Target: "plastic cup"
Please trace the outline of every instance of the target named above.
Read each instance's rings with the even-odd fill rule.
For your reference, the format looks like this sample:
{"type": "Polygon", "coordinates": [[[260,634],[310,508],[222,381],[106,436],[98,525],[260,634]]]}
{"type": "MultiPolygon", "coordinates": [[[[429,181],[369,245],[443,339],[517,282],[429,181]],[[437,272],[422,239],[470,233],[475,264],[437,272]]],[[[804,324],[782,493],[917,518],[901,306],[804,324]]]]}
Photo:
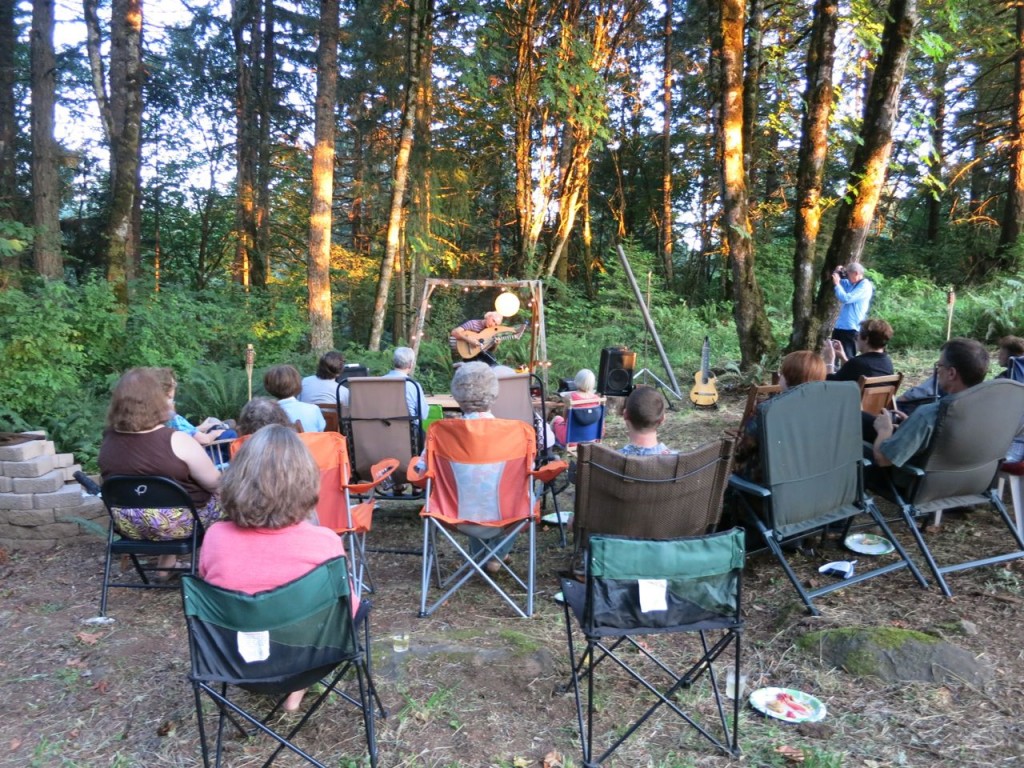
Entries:
{"type": "Polygon", "coordinates": [[[735,700],[737,696],[742,697],[745,692],[747,681],[747,675],[742,673],[739,677],[739,682],[738,687],[735,675],[735,668],[729,667],[726,671],[726,683],[725,694],[728,699],[735,700]]]}
{"type": "Polygon", "coordinates": [[[408,651],[410,646],[410,638],[408,633],[403,633],[401,634],[396,634],[392,636],[392,641],[393,651],[396,653],[403,653],[408,651]]]}

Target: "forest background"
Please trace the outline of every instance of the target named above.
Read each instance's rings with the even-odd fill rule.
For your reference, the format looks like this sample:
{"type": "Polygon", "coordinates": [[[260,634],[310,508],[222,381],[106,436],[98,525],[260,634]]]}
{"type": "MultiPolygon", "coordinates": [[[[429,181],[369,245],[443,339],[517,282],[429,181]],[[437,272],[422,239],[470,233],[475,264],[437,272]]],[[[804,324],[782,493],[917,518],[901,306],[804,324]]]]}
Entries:
{"type": "MultiPolygon", "coordinates": [[[[622,242],[647,295],[669,361],[683,380],[698,368],[702,338],[711,336],[714,370],[737,385],[760,379],[786,349],[818,348],[835,315],[829,273],[852,260],[864,261],[877,290],[872,312],[897,328],[892,348],[898,356],[932,355],[949,332],[986,340],[1022,330],[1021,232],[1024,208],[1024,7],[994,1],[934,0],[650,0],[379,0],[241,0],[145,5],[142,0],[1,0],[0,25],[0,430],[43,428],[87,465],[95,455],[110,384],[132,365],[172,365],[182,380],[178,410],[190,417],[234,415],[246,398],[245,345],[257,349],[257,392],[262,366],[289,361],[309,373],[319,352],[336,347],[377,374],[389,369],[390,347],[410,342],[426,277],[544,281],[549,359],[558,377],[595,365],[603,347],[626,343],[642,353],[638,366],[660,367],[613,248],[622,242]]],[[[445,342],[449,328],[492,307],[495,290],[435,292],[420,348],[418,374],[429,390],[445,391],[452,371],[445,342]]],[[[526,341],[501,347],[511,362],[527,362],[526,341]]]]}

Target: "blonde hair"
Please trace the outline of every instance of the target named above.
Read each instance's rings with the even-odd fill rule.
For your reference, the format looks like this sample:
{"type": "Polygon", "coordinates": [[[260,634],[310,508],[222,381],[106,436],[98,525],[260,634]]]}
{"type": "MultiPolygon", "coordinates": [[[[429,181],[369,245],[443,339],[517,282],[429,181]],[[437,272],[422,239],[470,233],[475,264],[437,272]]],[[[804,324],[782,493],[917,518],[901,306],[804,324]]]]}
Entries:
{"type": "Polygon", "coordinates": [[[293,429],[272,423],[260,429],[245,441],[223,476],[221,487],[221,504],[229,519],[242,528],[280,529],[294,525],[307,518],[319,500],[320,471],[311,453],[293,429]]]}

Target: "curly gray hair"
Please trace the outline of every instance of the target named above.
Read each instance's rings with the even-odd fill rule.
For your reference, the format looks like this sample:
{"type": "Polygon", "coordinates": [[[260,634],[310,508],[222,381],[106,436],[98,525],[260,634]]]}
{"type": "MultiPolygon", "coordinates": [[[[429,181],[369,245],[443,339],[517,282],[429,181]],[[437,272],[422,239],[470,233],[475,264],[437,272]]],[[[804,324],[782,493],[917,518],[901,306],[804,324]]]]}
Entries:
{"type": "Polygon", "coordinates": [[[451,383],[451,391],[452,395],[464,413],[487,412],[498,395],[499,389],[498,379],[493,370],[483,362],[469,362],[459,367],[454,376],[451,383]]]}
{"type": "Polygon", "coordinates": [[[393,365],[395,369],[404,370],[411,370],[415,363],[415,353],[410,347],[397,347],[393,352],[393,365]]]}

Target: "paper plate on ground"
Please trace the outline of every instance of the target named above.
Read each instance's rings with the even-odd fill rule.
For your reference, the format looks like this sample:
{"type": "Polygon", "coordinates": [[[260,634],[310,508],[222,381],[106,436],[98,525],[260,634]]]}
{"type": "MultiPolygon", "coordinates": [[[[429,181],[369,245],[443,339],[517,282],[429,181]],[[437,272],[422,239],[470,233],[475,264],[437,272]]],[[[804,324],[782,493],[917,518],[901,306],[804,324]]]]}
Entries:
{"type": "Polygon", "coordinates": [[[818,722],[826,717],[826,706],[814,696],[795,689],[767,687],[752,691],[749,700],[752,707],[765,715],[791,723],[810,722],[818,722]]]}
{"type": "Polygon", "coordinates": [[[573,513],[568,511],[563,511],[559,512],[551,513],[542,516],[541,521],[551,524],[558,525],[561,520],[561,524],[566,524],[571,520],[573,513]]]}
{"type": "Polygon", "coordinates": [[[845,547],[857,553],[869,555],[882,555],[890,553],[895,549],[891,541],[884,537],[879,535],[867,533],[856,533],[847,537],[844,541],[845,547]]]}

